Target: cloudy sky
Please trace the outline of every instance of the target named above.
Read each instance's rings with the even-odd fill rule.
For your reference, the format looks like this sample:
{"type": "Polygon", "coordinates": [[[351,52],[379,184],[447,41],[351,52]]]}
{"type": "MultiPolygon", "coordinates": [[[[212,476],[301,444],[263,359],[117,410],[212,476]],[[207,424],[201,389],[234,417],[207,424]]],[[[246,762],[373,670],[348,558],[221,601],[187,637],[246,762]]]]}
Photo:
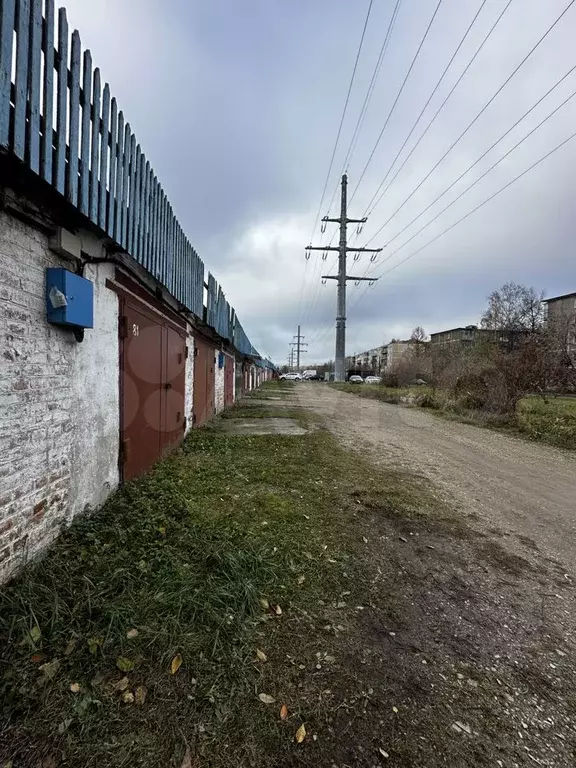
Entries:
{"type": "MultiPolygon", "coordinates": [[[[333,232],[314,225],[370,0],[104,0],[66,0],[70,25],[78,28],[161,181],[182,224],[206,264],[221,283],[256,348],[283,363],[299,321],[308,340],[310,363],[334,357],[335,282],[322,286],[319,275],[334,270],[332,253],[324,263],[321,252],[306,262],[303,252],[315,228],[314,244],[328,243],[333,232]]],[[[355,244],[362,245],[386,224],[369,245],[384,248],[379,264],[349,256],[349,274],[384,275],[373,287],[348,285],[348,353],[357,352],[409,334],[414,325],[423,325],[428,333],[477,321],[489,292],[508,280],[529,284],[554,295],[576,290],[576,138],[500,195],[412,257],[399,264],[567,138],[576,126],[576,96],[473,188],[395,255],[395,251],[576,90],[575,70],[453,188],[399,236],[395,237],[576,64],[576,53],[569,43],[576,33],[576,1],[553,0],[443,0],[370,164],[366,165],[439,0],[402,0],[387,50],[348,166],[350,216],[362,217],[478,9],[482,11],[387,179],[395,174],[505,7],[510,6],[429,130],[376,207],[355,244]],[[397,211],[567,6],[566,14],[457,145],[401,209],[397,211]]],[[[321,215],[327,214],[397,0],[374,0],[321,215]]],[[[329,212],[338,216],[338,193],[329,212]]]]}

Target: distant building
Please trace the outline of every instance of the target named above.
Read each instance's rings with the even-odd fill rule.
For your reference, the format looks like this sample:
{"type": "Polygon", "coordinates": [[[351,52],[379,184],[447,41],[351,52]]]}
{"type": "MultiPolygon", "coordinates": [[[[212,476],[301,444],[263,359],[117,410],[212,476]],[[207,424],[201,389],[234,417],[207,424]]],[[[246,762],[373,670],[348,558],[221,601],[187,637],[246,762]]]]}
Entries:
{"type": "Polygon", "coordinates": [[[385,370],[388,373],[393,371],[395,366],[403,359],[412,347],[413,343],[407,340],[392,340],[387,346],[387,356],[385,370]]]}
{"type": "Polygon", "coordinates": [[[572,360],[576,362],[576,292],[571,293],[544,300],[547,308],[547,323],[548,327],[554,326],[559,331],[565,335],[567,351],[572,360]]]}
{"type": "Polygon", "coordinates": [[[498,332],[492,330],[480,329],[474,325],[470,325],[465,327],[460,327],[431,334],[431,344],[435,346],[441,345],[442,346],[450,345],[455,346],[466,346],[471,345],[480,341],[492,341],[498,332]]]}

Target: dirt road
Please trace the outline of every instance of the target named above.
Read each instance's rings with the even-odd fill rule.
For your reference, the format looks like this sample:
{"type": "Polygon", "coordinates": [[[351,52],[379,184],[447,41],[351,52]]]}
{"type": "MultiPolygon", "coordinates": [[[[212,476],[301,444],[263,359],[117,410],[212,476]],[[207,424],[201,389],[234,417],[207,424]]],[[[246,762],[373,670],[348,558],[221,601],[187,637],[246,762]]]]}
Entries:
{"type": "Polygon", "coordinates": [[[506,539],[508,548],[517,550],[537,547],[543,556],[559,561],[567,572],[576,572],[576,454],[529,442],[472,426],[443,420],[421,409],[412,409],[357,397],[322,385],[302,384],[297,388],[299,403],[323,416],[329,429],[348,447],[362,450],[378,462],[397,465],[426,476],[449,498],[458,504],[471,523],[499,534],[506,539]]]}

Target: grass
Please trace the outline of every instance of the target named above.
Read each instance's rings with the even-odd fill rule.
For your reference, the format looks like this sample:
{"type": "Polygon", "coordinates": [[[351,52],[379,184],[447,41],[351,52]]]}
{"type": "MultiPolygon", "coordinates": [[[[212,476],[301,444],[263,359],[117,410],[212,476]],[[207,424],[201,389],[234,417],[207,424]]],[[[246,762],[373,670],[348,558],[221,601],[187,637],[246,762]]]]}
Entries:
{"type": "MultiPolygon", "coordinates": [[[[80,520],[62,535],[42,560],[32,565],[0,595],[0,765],[19,767],[66,764],[77,766],[181,766],[186,743],[210,766],[288,765],[295,748],[294,732],[304,719],[314,721],[314,708],[300,711],[294,703],[289,723],[280,722],[277,707],[265,707],[256,696],[260,692],[297,698],[277,669],[274,677],[256,657],[256,647],[263,647],[270,659],[305,653],[316,644],[317,633],[309,628],[309,617],[322,597],[360,589],[370,577],[360,555],[363,544],[353,532],[357,504],[386,506],[397,515],[420,516],[434,507],[417,481],[392,472],[377,477],[359,460],[352,461],[327,432],[318,429],[302,437],[225,435],[214,426],[194,431],[179,450],[156,466],[149,474],[117,491],[100,512],[80,520]],[[181,668],[172,675],[173,659],[182,658],[181,668]],[[144,695],[143,705],[123,699],[144,695]],[[274,651],[282,632],[287,645],[274,651]]],[[[259,408],[242,409],[255,417],[259,408]]],[[[278,392],[273,384],[264,391],[278,392]]]]}
{"type": "Polygon", "coordinates": [[[466,423],[519,435],[535,441],[571,450],[576,450],[576,398],[561,397],[544,399],[534,396],[523,398],[519,404],[514,418],[467,408],[458,408],[452,399],[440,396],[430,387],[391,388],[380,385],[357,385],[346,383],[331,383],[333,388],[365,398],[375,399],[394,404],[407,405],[430,408],[440,415],[466,423]]]}

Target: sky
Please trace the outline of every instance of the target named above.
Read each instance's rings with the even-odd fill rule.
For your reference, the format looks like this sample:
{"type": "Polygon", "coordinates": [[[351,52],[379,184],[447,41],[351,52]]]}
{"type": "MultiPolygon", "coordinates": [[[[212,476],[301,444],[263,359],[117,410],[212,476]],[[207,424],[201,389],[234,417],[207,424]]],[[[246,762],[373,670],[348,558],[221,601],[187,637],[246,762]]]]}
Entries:
{"type": "MultiPolygon", "coordinates": [[[[510,280],[532,286],[550,296],[576,291],[576,138],[443,235],[446,230],[571,135],[576,124],[576,95],[466,193],[467,188],[576,90],[576,69],[432,207],[411,223],[576,64],[570,43],[576,32],[576,1],[564,0],[442,0],[407,79],[410,68],[439,0],[403,0],[348,165],[349,217],[371,216],[360,234],[349,224],[350,244],[384,248],[375,263],[368,255],[348,256],[348,275],[382,277],[372,285],[348,283],[347,353],[356,353],[408,335],[419,324],[429,333],[479,321],[488,293],[510,280]],[[507,4],[504,15],[401,171],[396,173],[507,4]],[[440,160],[568,5],[565,15],[444,159],[440,160]],[[388,171],[480,6],[477,19],[394,166],[388,171]],[[371,200],[384,178],[386,193],[372,211],[371,200]],[[463,192],[463,196],[420,233],[416,233],[463,192]]],[[[307,364],[334,358],[335,281],[320,282],[321,274],[335,274],[334,254],[305,256],[305,245],[338,242],[333,223],[322,234],[316,220],[370,0],[136,0],[67,0],[68,20],[90,50],[158,176],[189,239],[221,285],[255,347],[282,365],[299,322],[308,345],[307,364]]],[[[320,215],[339,216],[338,182],[397,0],[374,0],[320,215]]]]}

